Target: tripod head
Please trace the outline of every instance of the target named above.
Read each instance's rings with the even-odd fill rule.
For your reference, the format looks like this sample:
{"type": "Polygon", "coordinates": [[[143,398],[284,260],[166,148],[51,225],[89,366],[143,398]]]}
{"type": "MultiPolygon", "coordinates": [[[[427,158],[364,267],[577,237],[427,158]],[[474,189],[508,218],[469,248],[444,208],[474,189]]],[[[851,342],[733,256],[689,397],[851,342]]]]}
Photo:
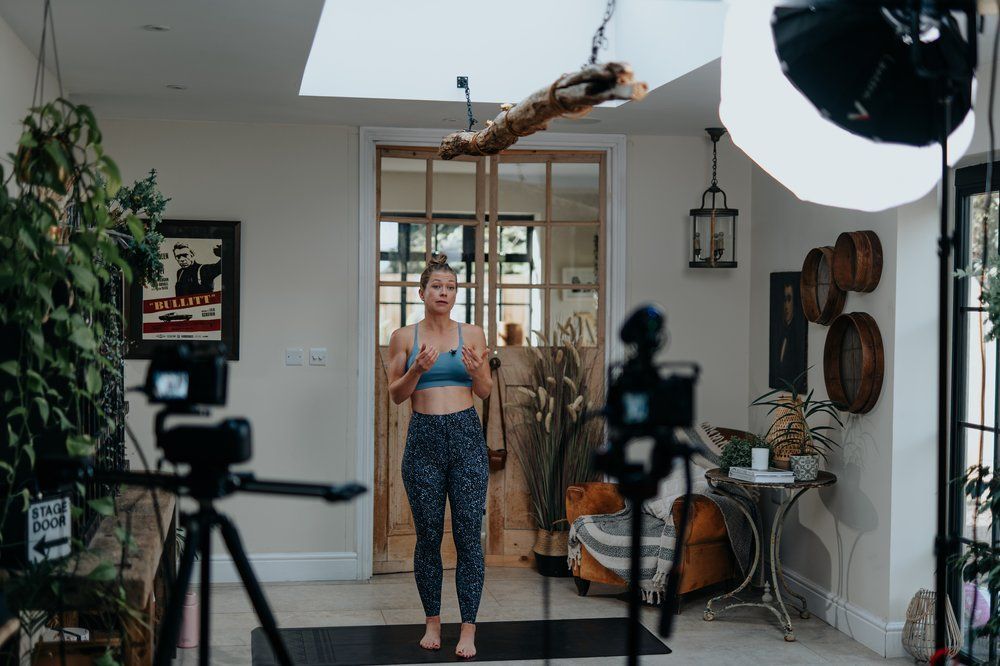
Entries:
{"type": "Polygon", "coordinates": [[[598,468],[624,481],[636,473],[636,468],[625,464],[625,448],[638,438],[652,438],[655,442],[653,467],[645,481],[651,481],[655,495],[655,482],[669,474],[672,461],[681,454],[674,436],[675,428],[691,426],[694,419],[694,387],[701,371],[695,363],[656,363],[654,357],[666,340],[666,316],[656,306],[646,305],[637,309],[622,326],[620,335],[628,350],[625,361],[609,366],[605,412],[609,435],[608,444],[597,460],[598,468]]]}

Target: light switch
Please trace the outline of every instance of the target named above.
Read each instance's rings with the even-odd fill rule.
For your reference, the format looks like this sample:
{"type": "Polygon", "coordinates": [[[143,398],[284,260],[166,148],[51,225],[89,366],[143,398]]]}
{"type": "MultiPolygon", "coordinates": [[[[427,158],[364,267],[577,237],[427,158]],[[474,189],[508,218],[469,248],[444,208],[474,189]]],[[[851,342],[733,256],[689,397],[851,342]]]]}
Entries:
{"type": "Polygon", "coordinates": [[[302,348],[286,348],[285,355],[285,366],[299,366],[303,365],[304,353],[302,348]]]}
{"type": "Polygon", "coordinates": [[[309,365],[324,366],[327,364],[327,348],[310,348],[309,365]]]}

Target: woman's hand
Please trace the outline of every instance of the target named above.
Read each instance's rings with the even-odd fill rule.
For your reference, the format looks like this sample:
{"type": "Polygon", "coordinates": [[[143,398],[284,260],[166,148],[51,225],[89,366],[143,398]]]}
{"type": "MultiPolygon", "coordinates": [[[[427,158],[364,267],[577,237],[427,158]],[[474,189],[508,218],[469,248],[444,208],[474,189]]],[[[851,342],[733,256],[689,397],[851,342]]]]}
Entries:
{"type": "Polygon", "coordinates": [[[433,347],[429,347],[425,344],[422,344],[419,352],[415,359],[412,367],[417,368],[417,371],[422,374],[432,368],[440,353],[433,347]]]}
{"type": "Polygon", "coordinates": [[[470,376],[475,374],[486,362],[489,353],[489,349],[484,349],[481,354],[474,348],[462,346],[462,360],[470,376]]]}

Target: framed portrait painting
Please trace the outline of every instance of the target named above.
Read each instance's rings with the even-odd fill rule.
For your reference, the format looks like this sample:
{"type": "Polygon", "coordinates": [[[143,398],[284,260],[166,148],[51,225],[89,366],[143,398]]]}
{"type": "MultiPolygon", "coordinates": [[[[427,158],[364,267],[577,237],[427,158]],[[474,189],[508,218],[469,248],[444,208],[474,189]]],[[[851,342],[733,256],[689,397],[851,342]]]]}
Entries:
{"type": "Polygon", "coordinates": [[[163,220],[157,229],[163,236],[159,253],[164,268],[162,278],[155,284],[132,283],[126,302],[127,359],[149,359],[156,345],[209,342],[225,343],[228,360],[239,360],[240,250],[240,221],[163,220]]]}
{"type": "Polygon", "coordinates": [[[807,338],[808,326],[801,303],[800,292],[800,272],[779,272],[770,274],[770,297],[769,374],[769,387],[776,389],[787,389],[788,385],[795,385],[799,393],[807,391],[807,382],[805,373],[807,366],[807,338]]]}

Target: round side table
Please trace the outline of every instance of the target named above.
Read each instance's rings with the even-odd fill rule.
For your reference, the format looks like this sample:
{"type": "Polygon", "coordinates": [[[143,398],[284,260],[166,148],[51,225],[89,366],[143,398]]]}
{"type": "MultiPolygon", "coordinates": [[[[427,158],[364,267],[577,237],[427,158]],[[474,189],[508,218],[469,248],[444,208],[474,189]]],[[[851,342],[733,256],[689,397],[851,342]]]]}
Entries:
{"type": "Polygon", "coordinates": [[[827,486],[836,483],[836,475],[821,470],[814,481],[799,481],[788,483],[759,483],[739,480],[730,477],[719,468],[706,471],[706,478],[710,486],[721,494],[733,498],[750,523],[754,538],[755,551],[753,562],[741,584],[730,592],[713,598],[708,602],[703,615],[704,620],[711,621],[731,609],[739,607],[762,607],[772,611],[784,628],[786,641],[795,641],[795,635],[787,607],[782,595],[782,589],[789,596],[799,600],[800,605],[797,609],[800,618],[806,619],[810,617],[805,598],[790,589],[785,579],[780,560],[780,546],[784,521],[791,507],[809,489],[827,486]],[[769,559],[770,565],[770,580],[765,579],[763,585],[764,591],[760,602],[742,601],[736,596],[749,586],[760,563],[762,552],[762,540],[753,517],[743,503],[746,498],[740,498],[731,491],[736,487],[750,498],[750,490],[771,489],[775,488],[788,491],[782,494],[782,501],[775,515],[771,528],[769,559]],[[713,608],[713,604],[733,598],[737,600],[720,608],[713,608]]]}

